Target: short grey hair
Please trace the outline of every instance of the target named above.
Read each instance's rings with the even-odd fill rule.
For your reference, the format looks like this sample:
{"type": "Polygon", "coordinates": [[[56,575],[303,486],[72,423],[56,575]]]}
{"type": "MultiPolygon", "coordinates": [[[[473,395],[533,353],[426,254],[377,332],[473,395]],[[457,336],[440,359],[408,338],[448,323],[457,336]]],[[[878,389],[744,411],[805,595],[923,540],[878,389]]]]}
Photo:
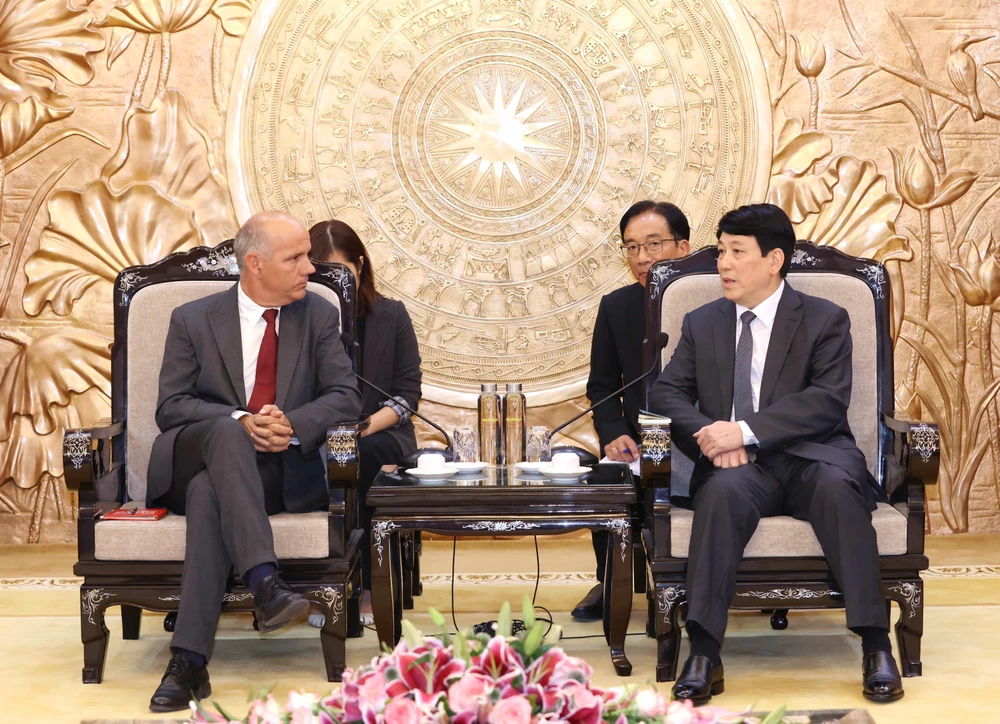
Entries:
{"type": "Polygon", "coordinates": [[[234,240],[234,253],[238,267],[241,273],[245,271],[246,258],[249,253],[257,253],[266,259],[270,258],[273,248],[262,219],[257,216],[253,216],[238,231],[234,240]]]}

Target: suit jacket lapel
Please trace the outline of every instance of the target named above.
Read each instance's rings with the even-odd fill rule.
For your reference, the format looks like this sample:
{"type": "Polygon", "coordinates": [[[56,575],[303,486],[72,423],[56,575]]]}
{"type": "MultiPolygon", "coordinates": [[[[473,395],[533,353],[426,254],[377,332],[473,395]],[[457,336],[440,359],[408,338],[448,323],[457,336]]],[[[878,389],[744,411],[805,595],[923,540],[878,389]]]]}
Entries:
{"type": "Polygon", "coordinates": [[[760,399],[758,403],[760,410],[769,405],[779,376],[787,357],[791,344],[802,318],[801,301],[800,295],[786,283],[785,289],[779,301],[771,333],[761,382],[760,399]]]}
{"type": "Polygon", "coordinates": [[[276,378],[276,394],[275,403],[279,409],[284,410],[286,399],[300,353],[304,337],[304,314],[305,302],[301,300],[281,308],[278,326],[278,352],[276,378]]]}
{"type": "Polygon", "coordinates": [[[223,360],[237,398],[244,409],[247,405],[243,366],[242,341],[237,292],[237,285],[235,285],[223,295],[220,302],[208,317],[223,360]]]}
{"type": "MultiPolygon", "coordinates": [[[[360,374],[380,385],[377,372],[383,364],[390,365],[390,378],[392,374],[391,369],[392,360],[383,357],[388,342],[387,335],[387,317],[389,316],[388,305],[377,299],[365,322],[365,331],[364,348],[362,352],[362,362],[366,365],[360,374]]],[[[368,397],[379,394],[366,385],[363,409],[367,409],[368,397]]]]}
{"type": "Polygon", "coordinates": [[[733,384],[735,357],[736,317],[736,307],[732,302],[724,301],[720,307],[714,328],[714,337],[716,358],[720,377],[720,388],[722,408],[718,413],[728,420],[733,406],[733,384]]]}

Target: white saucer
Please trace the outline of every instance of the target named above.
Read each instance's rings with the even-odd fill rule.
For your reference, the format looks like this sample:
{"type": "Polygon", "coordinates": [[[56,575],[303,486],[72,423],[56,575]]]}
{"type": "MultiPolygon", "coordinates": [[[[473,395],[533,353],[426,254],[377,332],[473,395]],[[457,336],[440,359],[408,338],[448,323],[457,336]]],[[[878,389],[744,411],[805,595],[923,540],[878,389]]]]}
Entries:
{"type": "Polygon", "coordinates": [[[552,464],[549,462],[519,462],[514,465],[515,469],[522,472],[535,473],[539,473],[546,467],[552,464]]]}
{"type": "Polygon", "coordinates": [[[539,471],[544,475],[555,480],[570,480],[577,479],[590,472],[593,468],[584,466],[579,466],[576,468],[556,471],[550,467],[544,468],[539,471]]]}
{"type": "Polygon", "coordinates": [[[406,474],[417,478],[422,481],[431,482],[441,482],[451,477],[460,471],[457,467],[447,466],[437,471],[422,471],[417,468],[410,468],[405,471],[406,474]]]}
{"type": "Polygon", "coordinates": [[[484,462],[455,462],[448,464],[452,467],[456,468],[461,473],[465,474],[469,473],[469,474],[483,471],[488,465],[484,462]]]}

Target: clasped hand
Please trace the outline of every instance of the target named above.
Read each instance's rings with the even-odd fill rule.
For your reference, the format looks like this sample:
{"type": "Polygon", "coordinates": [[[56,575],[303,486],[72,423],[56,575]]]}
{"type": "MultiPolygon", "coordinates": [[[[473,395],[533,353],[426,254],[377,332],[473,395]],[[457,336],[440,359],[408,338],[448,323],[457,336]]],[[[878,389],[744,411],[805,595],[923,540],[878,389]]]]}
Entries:
{"type": "Polygon", "coordinates": [[[700,429],[694,433],[694,437],[702,453],[711,460],[716,467],[725,468],[736,467],[748,463],[748,456],[743,444],[743,432],[739,424],[735,422],[717,421],[700,429]]]}
{"type": "Polygon", "coordinates": [[[259,452],[281,452],[289,447],[293,432],[291,424],[283,412],[273,404],[263,405],[258,414],[248,414],[239,418],[239,422],[247,429],[255,448],[259,452]]]}

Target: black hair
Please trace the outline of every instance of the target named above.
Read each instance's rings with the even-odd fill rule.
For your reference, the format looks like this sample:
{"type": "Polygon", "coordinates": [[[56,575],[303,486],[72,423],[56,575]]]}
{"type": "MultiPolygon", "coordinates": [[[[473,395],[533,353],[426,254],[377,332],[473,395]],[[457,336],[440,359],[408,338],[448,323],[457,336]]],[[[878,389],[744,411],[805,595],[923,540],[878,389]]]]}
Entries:
{"type": "Polygon", "coordinates": [[[678,240],[690,240],[690,228],[688,220],[684,213],[674,204],[667,202],[658,202],[650,200],[645,200],[634,203],[623,215],[620,221],[620,233],[623,243],[626,226],[635,217],[652,211],[665,219],[672,234],[678,240]]]}
{"type": "Polygon", "coordinates": [[[745,205],[727,212],[719,221],[716,235],[719,239],[724,232],[733,235],[754,237],[763,256],[775,249],[782,249],[784,256],[784,261],[780,270],[781,277],[786,277],[790,268],[796,240],[795,231],[786,213],[779,207],[773,204],[764,203],[745,205]]]}

